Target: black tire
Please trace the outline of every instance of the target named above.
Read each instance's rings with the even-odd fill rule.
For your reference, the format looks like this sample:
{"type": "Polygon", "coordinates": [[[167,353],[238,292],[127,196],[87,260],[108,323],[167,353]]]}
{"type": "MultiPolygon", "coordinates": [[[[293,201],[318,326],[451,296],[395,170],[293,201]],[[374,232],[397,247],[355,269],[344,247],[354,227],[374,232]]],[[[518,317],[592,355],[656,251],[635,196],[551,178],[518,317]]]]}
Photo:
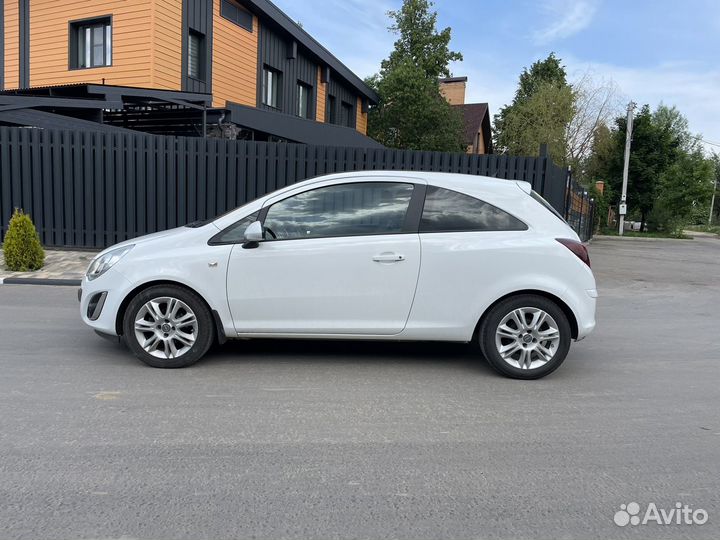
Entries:
{"type": "Polygon", "coordinates": [[[157,285],[144,290],[137,294],[130,302],[125,312],[123,320],[123,337],[125,342],[138,359],[151,367],[160,368],[183,368],[194,364],[204,356],[214,341],[215,331],[214,322],[210,311],[205,303],[197,294],[183,287],[171,285],[157,285]],[[170,298],[179,300],[193,311],[197,324],[197,329],[193,333],[195,340],[191,347],[178,357],[172,358],[154,356],[145,350],[136,337],[135,323],[146,303],[158,298],[170,298]]]}
{"type": "Polygon", "coordinates": [[[572,337],[570,324],[563,310],[553,301],[543,296],[528,294],[523,294],[507,298],[495,305],[485,317],[481,326],[478,336],[479,344],[484,356],[492,367],[501,374],[511,378],[528,380],[541,378],[555,371],[564,361],[568,353],[572,337]],[[496,333],[503,318],[519,308],[536,308],[545,312],[553,318],[559,331],[559,341],[551,359],[541,366],[529,369],[523,369],[514,366],[504,360],[499,351],[496,342],[496,333]]]}

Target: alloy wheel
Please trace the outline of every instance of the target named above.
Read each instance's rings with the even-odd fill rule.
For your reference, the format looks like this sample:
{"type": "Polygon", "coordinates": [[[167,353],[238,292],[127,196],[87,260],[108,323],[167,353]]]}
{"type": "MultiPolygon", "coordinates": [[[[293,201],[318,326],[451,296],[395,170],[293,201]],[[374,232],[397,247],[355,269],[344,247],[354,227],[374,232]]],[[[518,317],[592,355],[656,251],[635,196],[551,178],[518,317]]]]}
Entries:
{"type": "Polygon", "coordinates": [[[543,366],[553,359],[560,343],[560,332],[558,324],[552,316],[543,310],[535,307],[523,307],[515,309],[502,318],[496,331],[495,342],[498,352],[503,360],[512,367],[527,370],[535,369],[543,366]]]}
{"type": "Polygon", "coordinates": [[[171,297],[159,297],[146,302],[139,310],[136,316],[134,325],[135,337],[140,346],[149,354],[157,358],[166,359],[174,359],[186,354],[194,346],[198,333],[198,324],[196,315],[188,305],[179,299],[171,297]]]}

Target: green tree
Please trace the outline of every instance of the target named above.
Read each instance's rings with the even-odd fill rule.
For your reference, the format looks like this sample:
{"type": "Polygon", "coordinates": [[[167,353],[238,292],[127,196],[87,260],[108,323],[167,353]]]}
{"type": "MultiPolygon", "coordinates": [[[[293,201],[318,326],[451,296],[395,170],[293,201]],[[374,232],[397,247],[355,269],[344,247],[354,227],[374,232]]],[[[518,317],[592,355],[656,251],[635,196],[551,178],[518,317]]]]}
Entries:
{"type": "Polygon", "coordinates": [[[680,235],[684,226],[690,223],[693,213],[697,211],[706,219],[715,180],[715,165],[710,159],[706,159],[701,150],[698,148],[689,153],[682,153],[664,172],[661,176],[658,188],[658,197],[653,212],[653,216],[659,216],[658,222],[663,228],[680,235]]]}
{"type": "Polygon", "coordinates": [[[618,156],[615,150],[614,132],[606,124],[601,123],[594,129],[592,144],[590,153],[585,162],[585,173],[588,179],[589,183],[593,184],[597,181],[602,181],[606,183],[606,194],[610,188],[606,175],[611,161],[616,160],[611,166],[616,169],[623,165],[617,163],[618,156]]]}
{"type": "MultiPolygon", "coordinates": [[[[666,110],[659,115],[652,113],[649,106],[644,105],[634,119],[627,192],[627,204],[630,211],[637,214],[641,222],[641,229],[645,231],[645,225],[649,214],[656,202],[658,185],[661,177],[668,167],[676,161],[682,152],[683,137],[675,128],[673,122],[668,124],[666,110]]],[[[607,157],[601,172],[607,180],[614,194],[619,197],[621,192],[623,160],[625,146],[626,120],[624,116],[616,119],[616,125],[612,135],[612,150],[607,157]]]]}
{"type": "Polygon", "coordinates": [[[502,108],[494,118],[494,145],[497,152],[514,154],[537,155],[540,144],[547,143],[551,157],[557,162],[565,163],[567,154],[566,127],[573,116],[574,108],[574,99],[571,86],[567,82],[567,74],[561,60],[551,53],[547,58],[533,63],[529,69],[525,68],[519,77],[518,86],[512,103],[502,108]]]}
{"type": "Polygon", "coordinates": [[[6,268],[12,271],[30,271],[42,268],[45,256],[37,231],[30,217],[21,210],[16,208],[9,222],[8,229],[3,242],[3,249],[6,268]]]}
{"type": "Polygon", "coordinates": [[[452,108],[441,95],[438,78],[450,76],[449,62],[462,59],[462,54],[450,50],[449,45],[451,34],[450,28],[437,31],[437,15],[431,8],[433,4],[427,0],[404,0],[401,9],[387,13],[394,22],[389,29],[398,35],[393,52],[382,62],[380,73],[365,81],[379,94],[379,103],[370,109],[368,131],[370,136],[389,147],[422,150],[459,151],[463,149],[463,125],[460,113],[452,108]]]}
{"type": "Polygon", "coordinates": [[[502,151],[514,155],[537,155],[541,144],[547,144],[549,154],[555,163],[566,164],[567,148],[566,128],[572,117],[574,109],[574,97],[570,86],[561,86],[548,82],[543,82],[536,86],[532,95],[513,105],[511,109],[505,111],[502,121],[502,130],[497,139],[502,146],[502,151]]]}
{"type": "Polygon", "coordinates": [[[720,154],[713,152],[710,158],[713,164],[714,170],[714,193],[715,197],[711,216],[710,217],[710,225],[717,224],[720,222],[720,154]]]}

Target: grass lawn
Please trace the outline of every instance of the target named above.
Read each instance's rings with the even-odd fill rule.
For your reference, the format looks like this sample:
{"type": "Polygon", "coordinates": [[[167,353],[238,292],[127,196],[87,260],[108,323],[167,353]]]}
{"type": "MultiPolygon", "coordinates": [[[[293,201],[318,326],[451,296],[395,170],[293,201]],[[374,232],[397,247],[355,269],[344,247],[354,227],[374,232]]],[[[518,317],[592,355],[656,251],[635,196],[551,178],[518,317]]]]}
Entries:
{"type": "Polygon", "coordinates": [[[710,233],[720,235],[720,225],[697,225],[693,226],[688,226],[684,229],[693,231],[710,233]]]}

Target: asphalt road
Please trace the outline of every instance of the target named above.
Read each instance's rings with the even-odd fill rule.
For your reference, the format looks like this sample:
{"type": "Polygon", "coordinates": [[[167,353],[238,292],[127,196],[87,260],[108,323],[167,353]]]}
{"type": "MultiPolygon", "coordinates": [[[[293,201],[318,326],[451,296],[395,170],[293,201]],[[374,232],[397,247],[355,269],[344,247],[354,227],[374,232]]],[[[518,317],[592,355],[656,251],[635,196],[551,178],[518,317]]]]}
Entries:
{"type": "Polygon", "coordinates": [[[719,538],[720,534],[720,240],[698,239],[691,241],[597,241],[590,247],[601,293],[597,333],[572,347],[568,361],[549,378],[530,382],[507,380],[491,371],[470,347],[454,345],[242,341],[222,347],[193,368],[168,372],[144,367],[119,346],[100,339],[79,322],[74,288],[0,285],[0,539],[136,538],[435,538],[530,537],[719,538]],[[630,501],[671,510],[677,501],[709,513],[706,525],[614,525],[614,513],[630,501]]]}

